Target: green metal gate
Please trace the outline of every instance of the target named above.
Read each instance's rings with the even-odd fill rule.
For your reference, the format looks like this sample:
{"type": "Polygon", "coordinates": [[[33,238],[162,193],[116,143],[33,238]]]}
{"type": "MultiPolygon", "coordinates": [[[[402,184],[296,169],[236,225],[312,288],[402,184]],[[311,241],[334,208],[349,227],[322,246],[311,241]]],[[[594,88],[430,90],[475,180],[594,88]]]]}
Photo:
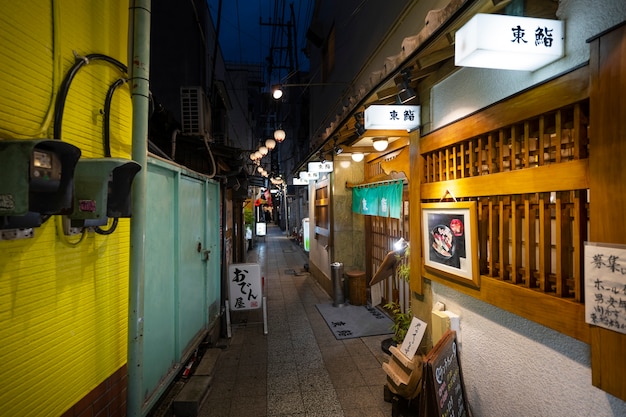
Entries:
{"type": "Polygon", "coordinates": [[[144,319],[143,374],[144,412],[148,411],[176,375],[195,347],[219,319],[220,301],[220,207],[219,184],[201,175],[151,157],[148,167],[147,190],[147,209],[144,319]]]}

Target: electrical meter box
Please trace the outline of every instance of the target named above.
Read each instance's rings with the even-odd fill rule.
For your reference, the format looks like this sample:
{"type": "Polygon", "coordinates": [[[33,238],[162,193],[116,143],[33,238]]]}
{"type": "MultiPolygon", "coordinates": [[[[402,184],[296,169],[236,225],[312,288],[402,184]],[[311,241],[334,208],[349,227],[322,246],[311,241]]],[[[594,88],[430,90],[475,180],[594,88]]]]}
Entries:
{"type": "Polygon", "coordinates": [[[0,140],[0,217],[0,229],[26,228],[41,226],[41,215],[67,214],[71,212],[75,167],[81,153],[80,149],[72,145],[59,140],[41,139],[33,140],[0,140]]]}
{"type": "Polygon", "coordinates": [[[97,226],[105,225],[109,218],[131,217],[131,189],[134,178],[141,168],[139,164],[131,160],[116,158],[104,158],[102,159],[83,159],[79,160],[76,167],[75,178],[74,202],[72,213],[69,215],[72,227],[97,226]]]}

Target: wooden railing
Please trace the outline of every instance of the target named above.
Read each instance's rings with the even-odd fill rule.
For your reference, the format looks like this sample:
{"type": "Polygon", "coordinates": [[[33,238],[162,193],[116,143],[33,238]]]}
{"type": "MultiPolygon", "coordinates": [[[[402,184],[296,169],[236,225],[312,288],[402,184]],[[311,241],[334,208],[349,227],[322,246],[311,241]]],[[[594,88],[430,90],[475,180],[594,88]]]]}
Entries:
{"type": "MultiPolygon", "coordinates": [[[[589,68],[582,66],[570,72],[418,138],[411,145],[412,162],[411,175],[421,179],[411,190],[422,204],[451,200],[476,202],[478,226],[477,246],[479,269],[479,285],[473,287],[424,267],[422,258],[422,277],[443,283],[469,295],[588,343],[591,334],[584,318],[583,270],[582,266],[583,246],[589,232],[589,153],[593,151],[589,145],[588,133],[589,99],[589,68]]],[[[420,234],[422,227],[416,213],[412,213],[411,234],[420,234]]],[[[411,282],[412,290],[420,294],[423,286],[411,282]]],[[[412,267],[419,267],[419,261],[412,256],[412,267]]]]}
{"type": "MultiPolygon", "coordinates": [[[[536,170],[541,167],[584,159],[587,155],[587,102],[584,101],[537,117],[497,129],[424,154],[423,180],[424,188],[428,190],[428,184],[463,179],[470,181],[472,177],[496,176],[495,182],[481,177],[482,187],[476,187],[476,194],[464,200],[477,200],[479,227],[479,261],[481,274],[512,284],[526,287],[559,297],[571,298],[579,302],[583,300],[581,263],[583,242],[587,235],[588,203],[587,193],[585,189],[563,190],[555,183],[547,190],[528,192],[535,184],[524,172],[513,176],[507,174],[513,171],[536,170]],[[527,184],[519,184],[520,179],[527,184]]],[[[569,168],[584,168],[579,165],[568,165],[569,168]]],[[[545,174],[557,171],[544,169],[545,174]]],[[[425,202],[438,200],[421,199],[425,202]]]]}

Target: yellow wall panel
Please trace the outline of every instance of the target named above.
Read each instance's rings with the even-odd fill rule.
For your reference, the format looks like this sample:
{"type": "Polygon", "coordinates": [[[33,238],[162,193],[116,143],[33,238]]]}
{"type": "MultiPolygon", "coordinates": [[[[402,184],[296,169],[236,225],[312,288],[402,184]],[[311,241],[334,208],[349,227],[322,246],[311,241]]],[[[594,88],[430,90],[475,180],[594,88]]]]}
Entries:
{"type": "Polygon", "coordinates": [[[45,136],[49,120],[48,114],[53,104],[53,97],[56,87],[53,81],[55,74],[54,67],[53,24],[51,2],[31,1],[15,2],[3,1],[0,16],[0,96],[0,137],[8,137],[12,138],[45,136]]]}
{"type": "MultiPolygon", "coordinates": [[[[57,233],[54,216],[34,231],[34,238],[0,242],[0,375],[2,414],[14,416],[60,415],[126,363],[130,220],[121,218],[114,234],[103,236],[91,232],[75,247],[68,246],[57,233]]],[[[4,1],[0,20],[0,139],[11,138],[52,137],[53,126],[49,108],[63,78],[75,61],[74,52],[83,56],[92,53],[106,54],[127,65],[128,2],[124,1],[90,2],[68,0],[48,2],[34,1],[12,2],[4,1]]],[[[77,73],[68,95],[63,116],[63,139],[81,149],[83,159],[104,157],[102,134],[104,101],[108,86],[123,75],[116,67],[104,62],[90,62],[77,73]]],[[[129,88],[125,85],[116,90],[111,109],[111,156],[131,158],[132,109],[129,88]]],[[[78,236],[70,236],[68,241],[76,241],[78,236]]]]}

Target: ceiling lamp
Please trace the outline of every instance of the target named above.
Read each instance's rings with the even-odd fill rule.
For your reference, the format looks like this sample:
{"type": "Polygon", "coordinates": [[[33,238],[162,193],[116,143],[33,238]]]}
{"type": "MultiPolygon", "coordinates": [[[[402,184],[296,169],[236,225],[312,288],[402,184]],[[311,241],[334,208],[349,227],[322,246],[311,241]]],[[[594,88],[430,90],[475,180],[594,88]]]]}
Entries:
{"type": "Polygon", "coordinates": [[[375,138],[373,141],[373,147],[378,151],[382,151],[386,150],[388,146],[388,142],[387,138],[375,138]]]}
{"type": "Polygon", "coordinates": [[[364,158],[364,154],[361,152],[355,152],[351,154],[351,156],[352,160],[356,162],[361,162],[364,158]]]}
{"type": "Polygon", "coordinates": [[[265,170],[263,168],[262,166],[258,166],[257,169],[258,172],[261,173],[265,170]]]}
{"type": "Polygon", "coordinates": [[[255,156],[257,160],[262,158],[263,156],[258,150],[255,152],[255,156]]]}
{"type": "Polygon", "coordinates": [[[253,161],[257,160],[256,159],[254,151],[253,153],[250,153],[249,158],[253,161]]]}
{"type": "Polygon", "coordinates": [[[279,143],[280,143],[286,138],[286,134],[284,130],[280,129],[277,129],[274,133],[274,139],[279,143]]]}
{"type": "Polygon", "coordinates": [[[269,151],[268,147],[264,146],[260,146],[258,150],[263,156],[267,155],[269,151]]]}
{"type": "Polygon", "coordinates": [[[274,139],[270,138],[265,141],[265,145],[269,150],[273,150],[274,149],[276,145],[276,141],[274,139]]]}
{"type": "Polygon", "coordinates": [[[557,60],[564,56],[564,21],[517,16],[490,14],[477,14],[455,33],[455,65],[460,66],[514,70],[533,71],[557,60]]]}

